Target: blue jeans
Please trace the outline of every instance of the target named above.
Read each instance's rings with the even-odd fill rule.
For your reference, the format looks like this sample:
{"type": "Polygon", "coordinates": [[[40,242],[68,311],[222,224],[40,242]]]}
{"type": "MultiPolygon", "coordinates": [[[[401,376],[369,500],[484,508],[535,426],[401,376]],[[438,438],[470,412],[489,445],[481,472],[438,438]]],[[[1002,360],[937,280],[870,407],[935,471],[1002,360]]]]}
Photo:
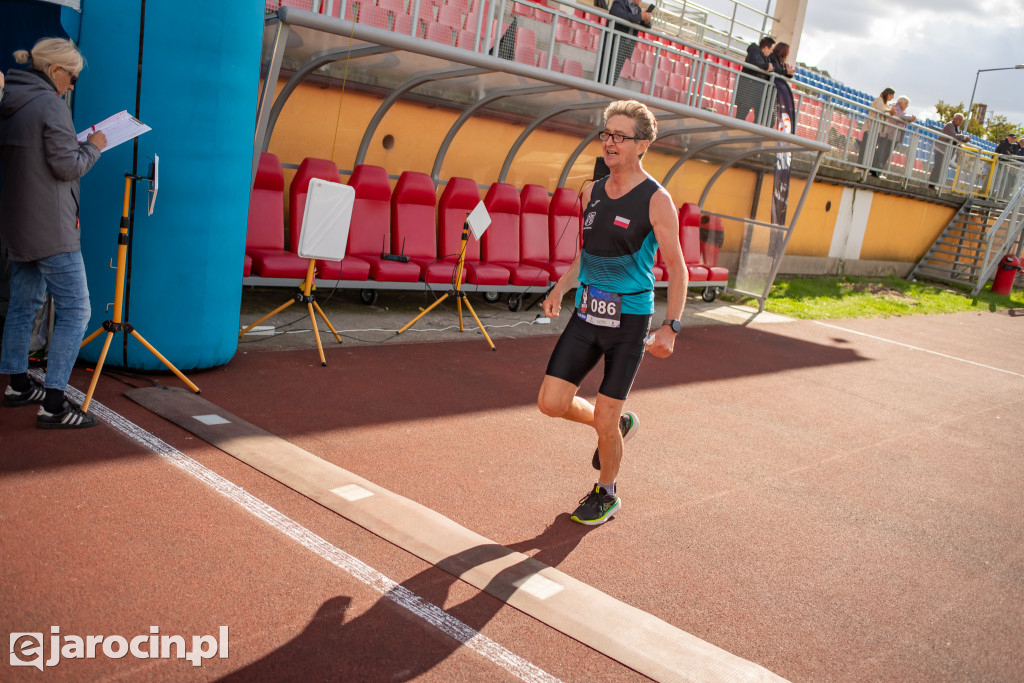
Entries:
{"type": "Polygon", "coordinates": [[[58,254],[35,261],[23,262],[11,262],[11,292],[0,354],[0,374],[14,374],[27,372],[29,349],[34,318],[44,299],[45,292],[48,288],[54,300],[56,320],[54,329],[48,344],[47,369],[44,385],[47,389],[65,390],[91,314],[84,262],[80,251],[58,254]]]}

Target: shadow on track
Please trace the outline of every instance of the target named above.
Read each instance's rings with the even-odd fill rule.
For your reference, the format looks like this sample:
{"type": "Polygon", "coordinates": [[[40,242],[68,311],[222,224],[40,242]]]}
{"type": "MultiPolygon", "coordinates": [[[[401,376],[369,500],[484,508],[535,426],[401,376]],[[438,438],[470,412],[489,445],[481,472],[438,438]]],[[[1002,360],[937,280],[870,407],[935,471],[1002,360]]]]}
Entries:
{"type": "MultiPolygon", "coordinates": [[[[460,648],[506,606],[504,601],[514,592],[513,582],[535,573],[545,566],[556,567],[575,550],[585,535],[595,528],[572,523],[568,514],[561,514],[537,537],[506,546],[494,544],[481,545],[445,559],[408,580],[382,597],[365,613],[349,618],[352,597],[340,596],[330,599],[321,606],[301,634],[264,657],[222,679],[226,681],[321,680],[401,681],[413,679],[431,670],[460,648]],[[461,574],[472,568],[516,552],[527,553],[534,550],[536,554],[501,571],[485,589],[467,600],[446,610],[447,614],[469,627],[456,635],[448,635],[402,606],[417,598],[426,603],[432,623],[442,612],[431,608],[444,604],[461,574]]],[[[511,650],[515,651],[515,643],[503,643],[511,650]]]]}

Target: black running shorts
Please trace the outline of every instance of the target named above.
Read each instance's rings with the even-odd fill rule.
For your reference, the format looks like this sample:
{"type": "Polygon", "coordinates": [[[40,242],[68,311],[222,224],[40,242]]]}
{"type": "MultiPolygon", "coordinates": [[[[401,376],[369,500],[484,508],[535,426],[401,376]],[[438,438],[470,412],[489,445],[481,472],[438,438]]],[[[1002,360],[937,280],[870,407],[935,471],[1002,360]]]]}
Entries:
{"type": "Polygon", "coordinates": [[[570,320],[555,346],[545,374],[570,382],[578,387],[584,378],[603,356],[605,361],[604,377],[599,390],[601,394],[613,399],[624,400],[628,394],[645,352],[644,340],[650,329],[652,315],[622,314],[620,328],[610,328],[593,325],[583,320],[573,311],[570,320]]]}

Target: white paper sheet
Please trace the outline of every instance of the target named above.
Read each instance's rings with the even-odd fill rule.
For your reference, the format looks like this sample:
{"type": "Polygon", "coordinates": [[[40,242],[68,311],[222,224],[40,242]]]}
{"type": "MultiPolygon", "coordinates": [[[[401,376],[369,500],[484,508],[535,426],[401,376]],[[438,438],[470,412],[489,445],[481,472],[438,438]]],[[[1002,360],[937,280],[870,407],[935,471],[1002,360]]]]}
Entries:
{"type": "Polygon", "coordinates": [[[102,131],[107,139],[107,144],[101,152],[105,152],[152,129],[134,117],[124,110],[78,133],[77,138],[79,142],[85,142],[90,134],[96,131],[102,131]]]}

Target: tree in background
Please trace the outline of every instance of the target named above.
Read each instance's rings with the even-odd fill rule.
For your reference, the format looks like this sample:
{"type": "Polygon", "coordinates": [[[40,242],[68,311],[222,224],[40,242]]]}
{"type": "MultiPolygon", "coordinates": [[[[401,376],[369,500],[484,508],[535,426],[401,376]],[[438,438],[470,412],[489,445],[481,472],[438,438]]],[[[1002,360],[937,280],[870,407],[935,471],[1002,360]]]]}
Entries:
{"type": "Polygon", "coordinates": [[[941,100],[934,106],[939,116],[939,122],[944,125],[952,120],[953,116],[958,113],[967,118],[966,113],[966,108],[963,101],[955,105],[946,103],[941,100]]]}
{"type": "Polygon", "coordinates": [[[991,115],[987,121],[987,139],[998,144],[1009,134],[1013,134],[1019,137],[1024,133],[1024,127],[1010,123],[1004,115],[991,115]]]}

